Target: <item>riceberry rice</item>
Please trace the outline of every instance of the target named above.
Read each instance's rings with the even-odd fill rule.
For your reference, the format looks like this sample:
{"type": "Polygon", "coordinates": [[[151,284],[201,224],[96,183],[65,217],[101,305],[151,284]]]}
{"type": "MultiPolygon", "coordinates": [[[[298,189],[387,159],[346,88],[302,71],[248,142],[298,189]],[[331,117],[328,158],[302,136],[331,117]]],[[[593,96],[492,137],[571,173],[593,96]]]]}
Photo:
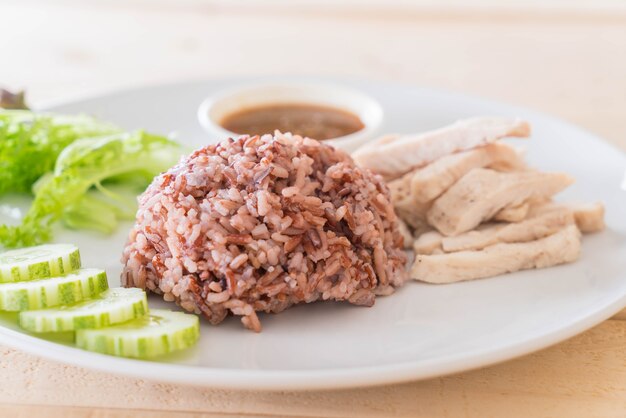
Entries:
{"type": "Polygon", "coordinates": [[[153,181],[141,197],[137,218],[123,253],[122,285],[148,289],[192,312],[203,315],[213,324],[218,324],[230,313],[239,316],[247,328],[260,332],[261,326],[256,311],[279,312],[297,303],[308,303],[319,300],[347,301],[357,305],[372,306],[376,295],[388,294],[404,283],[406,255],[402,250],[402,238],[387,188],[381,177],[356,166],[347,154],[315,140],[277,132],[275,136],[244,136],[199,149],[153,181]]]}

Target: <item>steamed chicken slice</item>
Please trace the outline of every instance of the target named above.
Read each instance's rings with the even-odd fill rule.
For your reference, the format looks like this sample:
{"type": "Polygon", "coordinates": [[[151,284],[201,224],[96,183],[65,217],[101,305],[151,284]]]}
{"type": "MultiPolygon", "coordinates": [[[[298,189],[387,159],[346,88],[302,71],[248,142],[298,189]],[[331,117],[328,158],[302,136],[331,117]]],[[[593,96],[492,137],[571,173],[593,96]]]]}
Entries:
{"type": "Polygon", "coordinates": [[[507,171],[524,169],[525,165],[516,149],[506,144],[494,143],[478,148],[445,156],[420,169],[414,171],[395,181],[401,181],[407,177],[411,179],[408,183],[409,192],[417,202],[430,202],[439,196],[466,174],[474,168],[482,168],[497,165],[503,169],[508,167],[507,171]]]}
{"type": "Polygon", "coordinates": [[[533,211],[528,218],[518,223],[494,223],[481,225],[477,229],[455,236],[447,237],[436,231],[430,231],[422,235],[415,241],[413,248],[417,254],[426,254],[447,253],[468,250],[479,250],[498,243],[505,243],[526,242],[538,239],[555,233],[567,226],[574,224],[574,214],[571,209],[563,205],[549,205],[533,211]]]}
{"type": "Polygon", "coordinates": [[[477,229],[456,236],[446,237],[436,231],[430,231],[421,235],[412,245],[417,254],[433,254],[445,252],[447,253],[468,250],[479,250],[498,243],[526,242],[538,239],[555,233],[566,226],[576,224],[580,231],[584,233],[596,232],[604,229],[604,207],[600,202],[592,204],[582,205],[547,203],[531,208],[527,218],[517,223],[496,223],[480,225],[477,229]]]}
{"type": "Polygon", "coordinates": [[[444,252],[454,252],[466,250],[479,250],[498,243],[518,243],[531,241],[551,235],[569,225],[574,225],[574,219],[573,212],[564,206],[556,206],[550,210],[535,215],[527,219],[517,223],[497,224],[486,225],[482,228],[456,236],[442,238],[441,245],[444,252]]]}
{"type": "Polygon", "coordinates": [[[432,229],[432,227],[426,222],[426,213],[430,205],[423,207],[413,207],[400,205],[395,207],[398,218],[403,220],[409,226],[410,226],[415,236],[419,236],[424,233],[432,229]]]}
{"type": "Polygon", "coordinates": [[[583,233],[590,233],[602,231],[605,227],[604,215],[605,211],[604,206],[601,202],[597,202],[589,204],[572,204],[568,205],[573,211],[575,220],[578,227],[583,233]]]}
{"type": "Polygon", "coordinates": [[[528,171],[504,173],[486,169],[474,169],[455,184],[436,200],[428,211],[426,216],[429,224],[445,235],[449,236],[456,235],[473,229],[483,222],[490,219],[502,209],[509,206],[517,206],[532,198],[548,198],[564,189],[574,181],[570,176],[560,173],[544,173],[533,171],[528,171]]]}
{"type": "Polygon", "coordinates": [[[567,211],[571,212],[575,223],[581,232],[585,234],[602,231],[606,227],[604,218],[605,210],[603,202],[585,203],[560,203],[549,201],[544,202],[532,202],[529,217],[532,217],[555,211],[567,211]]]}
{"type": "Polygon", "coordinates": [[[387,185],[390,191],[391,200],[394,204],[405,201],[412,201],[411,196],[411,173],[395,180],[388,182],[387,185]]]}
{"type": "Polygon", "coordinates": [[[507,222],[511,223],[520,222],[527,218],[530,208],[530,202],[524,202],[521,204],[516,206],[506,207],[504,208],[494,215],[493,220],[501,222],[507,222]]]}
{"type": "Polygon", "coordinates": [[[479,251],[463,251],[451,253],[431,255],[417,255],[411,271],[411,277],[417,280],[437,284],[448,283],[494,276],[526,269],[543,268],[575,261],[579,258],[581,247],[581,241],[580,232],[575,225],[570,225],[552,235],[537,240],[524,243],[502,243],[493,245],[479,251]]]}
{"type": "Polygon", "coordinates": [[[424,166],[450,154],[483,146],[505,137],[527,137],[530,133],[530,127],[528,123],[520,119],[488,118],[483,117],[461,120],[449,126],[432,131],[414,135],[385,136],[379,140],[371,142],[356,150],[352,155],[358,165],[367,168],[382,175],[387,179],[396,178],[415,168],[424,166]]]}
{"type": "Polygon", "coordinates": [[[499,211],[493,218],[494,221],[503,222],[519,222],[530,216],[534,212],[536,212],[535,208],[543,207],[551,202],[551,198],[541,197],[534,197],[518,205],[508,206],[499,211]]]}
{"type": "Polygon", "coordinates": [[[430,202],[421,203],[415,201],[411,193],[410,179],[409,175],[388,183],[392,203],[396,212],[400,218],[408,224],[414,230],[417,235],[428,229],[430,229],[426,221],[426,214],[431,205],[430,202]]]}
{"type": "Polygon", "coordinates": [[[497,165],[510,170],[522,169],[524,165],[517,150],[506,144],[495,143],[472,150],[446,156],[420,169],[415,170],[399,178],[388,183],[390,189],[392,201],[400,217],[419,233],[427,229],[426,214],[430,208],[433,200],[444,192],[468,172],[475,168],[497,165]]]}
{"type": "Polygon", "coordinates": [[[398,218],[398,229],[400,234],[403,238],[403,248],[406,249],[411,249],[413,244],[414,238],[409,228],[405,222],[402,219],[398,218]]]}
{"type": "Polygon", "coordinates": [[[444,236],[436,231],[429,231],[422,234],[414,241],[413,245],[413,249],[417,255],[422,254],[438,254],[443,252],[442,243],[444,236]]]}

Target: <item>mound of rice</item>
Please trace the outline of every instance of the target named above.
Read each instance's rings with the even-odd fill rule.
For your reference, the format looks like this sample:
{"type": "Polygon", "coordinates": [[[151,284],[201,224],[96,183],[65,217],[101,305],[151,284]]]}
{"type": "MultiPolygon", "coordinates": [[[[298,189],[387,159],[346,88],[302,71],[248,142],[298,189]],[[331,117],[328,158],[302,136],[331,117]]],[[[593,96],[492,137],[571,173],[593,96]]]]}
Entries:
{"type": "Polygon", "coordinates": [[[231,139],[198,150],[167,172],[157,177],[140,198],[140,206],[123,255],[122,285],[147,289],[164,296],[165,301],[174,301],[187,310],[203,315],[213,324],[220,323],[229,313],[242,316],[242,323],[248,328],[260,332],[261,326],[255,311],[279,312],[297,303],[325,300],[347,301],[353,304],[369,306],[374,305],[375,295],[388,294],[404,283],[406,255],[402,250],[402,240],[387,188],[380,177],[357,167],[347,154],[312,139],[279,134],[231,139]]]}

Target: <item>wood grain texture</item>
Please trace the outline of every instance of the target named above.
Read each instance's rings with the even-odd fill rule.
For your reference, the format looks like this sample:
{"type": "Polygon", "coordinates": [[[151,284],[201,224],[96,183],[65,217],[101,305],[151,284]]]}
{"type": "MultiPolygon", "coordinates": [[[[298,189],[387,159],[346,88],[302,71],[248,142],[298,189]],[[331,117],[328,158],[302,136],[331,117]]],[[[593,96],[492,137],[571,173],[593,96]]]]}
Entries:
{"type": "MultiPolygon", "coordinates": [[[[65,406],[61,407],[57,407],[28,405],[14,405],[6,404],[0,406],[0,416],[4,417],[19,418],[30,418],[34,417],[43,418],[57,418],[61,417],[66,418],[160,418],[164,417],[163,411],[151,410],[142,410],[138,409],[128,410],[113,408],[92,408],[70,407],[65,406]]],[[[167,413],[167,418],[266,418],[269,415],[261,415],[213,413],[193,412],[175,412],[171,411],[167,413]]]]}
{"type": "MultiPolygon", "coordinates": [[[[29,0],[0,2],[0,57],[0,83],[9,88],[28,87],[31,101],[36,104],[147,84],[225,76],[277,74],[321,74],[387,80],[459,91],[528,106],[564,118],[602,136],[620,148],[626,149],[626,17],[622,6],[612,7],[612,1],[592,2],[578,1],[576,10],[532,6],[526,1],[522,9],[501,6],[466,9],[412,6],[408,13],[401,7],[375,14],[366,8],[353,10],[310,7],[304,12],[297,8],[249,7],[217,1],[190,0],[175,4],[163,1],[75,1],[47,2],[29,0]]],[[[199,417],[255,415],[350,417],[621,417],[626,407],[626,310],[605,323],[567,342],[520,359],[484,369],[428,381],[374,388],[323,392],[242,392],[178,386],[114,376],[53,362],[0,346],[0,417],[199,417]]]]}
{"type": "Polygon", "coordinates": [[[622,310],[617,314],[610,319],[617,320],[626,320],[626,310],[622,310]]]}

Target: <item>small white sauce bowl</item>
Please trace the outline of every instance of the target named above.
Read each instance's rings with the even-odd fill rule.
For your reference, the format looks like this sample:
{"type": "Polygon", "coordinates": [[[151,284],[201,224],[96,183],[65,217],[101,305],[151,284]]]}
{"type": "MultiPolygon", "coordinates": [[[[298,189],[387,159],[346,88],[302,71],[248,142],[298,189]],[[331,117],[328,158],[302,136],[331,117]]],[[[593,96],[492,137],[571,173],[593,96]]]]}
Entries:
{"type": "Polygon", "coordinates": [[[225,117],[241,110],[269,105],[286,104],[297,104],[325,106],[336,108],[347,111],[359,117],[365,128],[351,134],[323,141],[347,152],[351,152],[372,138],[379,130],[383,120],[383,109],[376,100],[360,91],[343,86],[323,83],[299,83],[261,84],[251,85],[223,91],[210,96],[201,103],[198,110],[198,120],[205,131],[215,139],[219,140],[229,137],[239,137],[239,134],[224,129],[220,124],[225,117]]]}

